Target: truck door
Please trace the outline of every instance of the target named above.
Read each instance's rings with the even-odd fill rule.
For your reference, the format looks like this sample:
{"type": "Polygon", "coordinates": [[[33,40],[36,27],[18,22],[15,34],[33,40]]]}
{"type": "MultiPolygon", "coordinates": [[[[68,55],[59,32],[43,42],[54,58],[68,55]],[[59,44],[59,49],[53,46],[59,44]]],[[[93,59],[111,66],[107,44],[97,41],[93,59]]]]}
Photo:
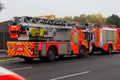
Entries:
{"type": "Polygon", "coordinates": [[[117,29],[117,44],[116,47],[117,45],[117,50],[120,50],[120,29],[117,29]]]}
{"type": "Polygon", "coordinates": [[[86,48],[89,48],[90,46],[90,41],[92,40],[93,36],[94,35],[90,32],[83,32],[82,35],[83,33],[83,38],[86,42],[86,48]]]}
{"type": "Polygon", "coordinates": [[[118,29],[117,32],[117,44],[120,44],[120,29],[118,29]]]}
{"type": "Polygon", "coordinates": [[[78,54],[79,46],[79,31],[78,30],[73,30],[72,33],[71,37],[72,35],[71,44],[71,50],[73,50],[73,54],[78,54]]]}

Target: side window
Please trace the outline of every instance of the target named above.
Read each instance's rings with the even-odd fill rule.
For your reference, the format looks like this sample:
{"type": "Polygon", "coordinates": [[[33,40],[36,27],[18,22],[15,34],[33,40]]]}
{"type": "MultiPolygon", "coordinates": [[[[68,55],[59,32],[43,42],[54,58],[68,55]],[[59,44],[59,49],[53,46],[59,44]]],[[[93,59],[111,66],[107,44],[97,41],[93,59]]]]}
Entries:
{"type": "Polygon", "coordinates": [[[106,42],[106,30],[102,30],[102,39],[104,45],[106,42]]]}
{"type": "Polygon", "coordinates": [[[83,39],[88,40],[88,36],[86,32],[83,32],[83,39]]]}
{"type": "MultiPolygon", "coordinates": [[[[117,34],[116,36],[117,32],[115,30],[113,33],[113,39],[116,44],[117,41],[117,34]]],[[[120,34],[120,33],[119,32],[119,34],[120,34]]],[[[120,36],[119,37],[120,39],[120,36]]]]}
{"type": "Polygon", "coordinates": [[[91,32],[90,35],[88,36],[90,36],[89,40],[92,40],[93,36],[91,32]]]}
{"type": "Polygon", "coordinates": [[[74,32],[74,43],[77,44],[78,44],[78,32],[74,32]]]}
{"type": "Polygon", "coordinates": [[[83,39],[85,39],[85,33],[83,31],[82,35],[83,33],[83,39]]]}
{"type": "Polygon", "coordinates": [[[109,37],[110,39],[109,35],[110,35],[108,30],[106,30],[106,36],[107,34],[106,39],[106,41],[109,41],[109,37]]]}

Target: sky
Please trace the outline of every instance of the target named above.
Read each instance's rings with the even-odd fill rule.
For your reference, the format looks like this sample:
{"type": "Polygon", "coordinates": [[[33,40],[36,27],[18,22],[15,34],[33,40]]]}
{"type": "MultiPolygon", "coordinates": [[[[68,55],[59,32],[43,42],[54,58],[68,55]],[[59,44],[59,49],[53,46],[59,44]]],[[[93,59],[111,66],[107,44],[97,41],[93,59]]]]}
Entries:
{"type": "Polygon", "coordinates": [[[0,0],[0,1],[5,7],[0,13],[0,22],[12,19],[12,17],[17,16],[33,16],[31,17],[37,16],[41,16],[45,15],[54,14],[56,15],[56,17],[72,16],[78,16],[82,14],[88,14],[86,15],[94,13],[96,14],[99,13],[103,14],[103,16],[107,17],[113,15],[111,14],[115,14],[119,16],[120,16],[120,0],[0,0]]]}

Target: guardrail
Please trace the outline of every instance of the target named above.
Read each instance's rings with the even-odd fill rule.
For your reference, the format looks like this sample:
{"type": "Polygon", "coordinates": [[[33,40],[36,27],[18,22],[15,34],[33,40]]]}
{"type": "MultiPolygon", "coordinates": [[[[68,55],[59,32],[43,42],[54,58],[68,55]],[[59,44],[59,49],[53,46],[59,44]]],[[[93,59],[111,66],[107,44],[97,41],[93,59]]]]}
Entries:
{"type": "Polygon", "coordinates": [[[0,58],[5,58],[6,56],[6,50],[0,50],[0,58]]]}

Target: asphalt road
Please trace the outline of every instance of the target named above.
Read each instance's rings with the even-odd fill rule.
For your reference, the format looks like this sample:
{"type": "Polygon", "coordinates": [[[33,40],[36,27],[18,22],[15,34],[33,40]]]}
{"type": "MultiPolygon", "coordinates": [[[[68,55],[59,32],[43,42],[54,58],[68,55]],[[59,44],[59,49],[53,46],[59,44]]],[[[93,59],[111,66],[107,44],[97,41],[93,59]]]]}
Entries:
{"type": "Polygon", "coordinates": [[[96,55],[90,56],[83,58],[78,58],[74,57],[61,59],[58,59],[54,62],[40,61],[36,60],[31,63],[27,63],[21,60],[19,60],[12,62],[0,63],[0,65],[9,69],[21,75],[27,79],[25,80],[120,80],[120,52],[119,54],[103,55],[96,55]]]}

